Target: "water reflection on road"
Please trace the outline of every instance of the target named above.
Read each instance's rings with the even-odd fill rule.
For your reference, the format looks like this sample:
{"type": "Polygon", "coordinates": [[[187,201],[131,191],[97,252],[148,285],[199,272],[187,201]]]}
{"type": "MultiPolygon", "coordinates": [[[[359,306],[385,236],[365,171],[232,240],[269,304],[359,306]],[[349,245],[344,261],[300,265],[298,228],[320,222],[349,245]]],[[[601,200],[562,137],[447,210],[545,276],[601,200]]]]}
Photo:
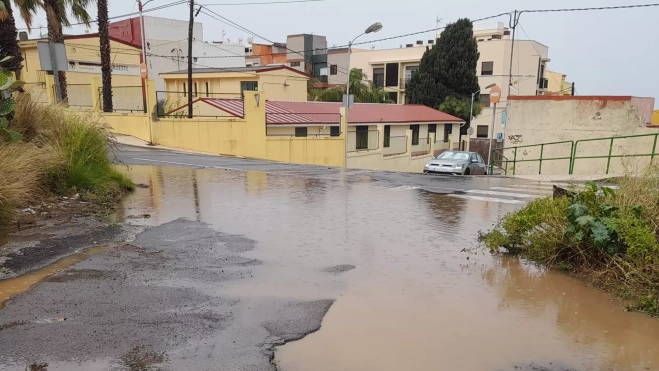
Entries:
{"type": "Polygon", "coordinates": [[[157,225],[182,217],[204,221],[227,233],[241,234],[258,242],[257,249],[247,254],[269,263],[254,269],[255,280],[226,287],[227,292],[239,296],[276,296],[300,298],[337,298],[318,332],[279,348],[275,357],[282,370],[506,370],[535,364],[551,370],[642,370],[659,368],[659,322],[635,313],[623,313],[620,303],[578,281],[553,272],[545,272],[512,259],[494,258],[488,255],[470,256],[460,250],[474,246],[477,230],[489,228],[498,216],[513,209],[511,205],[466,200],[409,189],[397,189],[361,178],[307,174],[281,176],[259,172],[241,172],[161,167],[137,166],[129,170],[135,182],[149,185],[148,189],[139,189],[125,201],[119,216],[137,222],[157,225]],[[357,266],[337,278],[321,270],[340,263],[357,266]],[[148,220],[139,216],[150,213],[148,220]]]}

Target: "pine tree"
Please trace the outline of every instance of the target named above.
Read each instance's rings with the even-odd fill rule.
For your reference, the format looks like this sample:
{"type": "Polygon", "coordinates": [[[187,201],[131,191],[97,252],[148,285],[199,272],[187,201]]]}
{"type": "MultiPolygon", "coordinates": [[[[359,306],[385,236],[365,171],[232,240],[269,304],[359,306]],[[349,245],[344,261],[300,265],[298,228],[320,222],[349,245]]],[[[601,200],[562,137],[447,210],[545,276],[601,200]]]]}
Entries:
{"type": "Polygon", "coordinates": [[[8,57],[12,58],[3,63],[3,68],[4,68],[15,73],[17,78],[20,79],[20,71],[21,73],[23,59],[18,42],[16,25],[10,0],[0,0],[0,60],[3,60],[8,57]]]}
{"type": "MultiPolygon", "coordinates": [[[[464,113],[464,106],[470,104],[471,94],[479,90],[478,78],[476,72],[479,55],[477,43],[473,36],[473,25],[469,19],[464,18],[446,26],[434,47],[427,49],[423,56],[418,70],[414,72],[411,79],[406,88],[409,103],[416,104],[422,104],[437,109],[444,103],[443,108],[448,111],[455,107],[457,112],[446,112],[463,118],[468,121],[469,115],[464,113]]],[[[469,123],[463,127],[463,132],[469,127],[469,123]]],[[[481,111],[475,107],[475,113],[481,111]]]]}

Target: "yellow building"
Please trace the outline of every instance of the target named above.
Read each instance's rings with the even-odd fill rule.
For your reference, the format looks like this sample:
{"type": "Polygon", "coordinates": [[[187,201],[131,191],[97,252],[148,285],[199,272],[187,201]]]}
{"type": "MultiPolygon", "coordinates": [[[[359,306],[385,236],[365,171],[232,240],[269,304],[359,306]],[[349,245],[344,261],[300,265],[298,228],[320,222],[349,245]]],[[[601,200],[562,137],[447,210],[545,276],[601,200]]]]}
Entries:
{"type": "MultiPolygon", "coordinates": [[[[244,91],[263,91],[270,99],[288,101],[307,101],[307,83],[310,79],[309,75],[286,66],[262,66],[260,67],[213,68],[193,69],[193,100],[204,98],[225,99],[241,98],[244,91]]],[[[188,81],[187,70],[182,70],[160,74],[165,83],[165,92],[157,92],[157,100],[165,105],[167,112],[171,111],[187,104],[188,81]]],[[[194,112],[199,115],[204,115],[204,112],[194,112]]]]}
{"type": "MultiPolygon", "coordinates": [[[[84,108],[92,108],[91,84],[94,78],[101,76],[101,70],[98,34],[86,34],[84,35],[66,36],[64,42],[66,49],[68,63],[67,80],[67,88],[70,106],[84,108]]],[[[140,48],[111,37],[110,41],[111,51],[111,59],[113,63],[112,79],[114,108],[118,111],[140,111],[144,109],[143,104],[144,97],[139,68],[141,59],[140,48]]],[[[52,86],[47,87],[47,72],[42,70],[37,49],[37,42],[47,42],[45,38],[18,42],[24,57],[21,79],[26,83],[26,90],[30,91],[35,99],[45,102],[53,93],[52,86]]]]}
{"type": "Polygon", "coordinates": [[[659,110],[654,110],[652,115],[651,124],[654,125],[659,125],[659,110]]]}
{"type": "Polygon", "coordinates": [[[572,92],[573,83],[567,82],[566,79],[566,75],[559,72],[555,72],[547,70],[545,74],[547,81],[548,86],[546,91],[543,95],[549,95],[568,96],[573,95],[572,92]]]}

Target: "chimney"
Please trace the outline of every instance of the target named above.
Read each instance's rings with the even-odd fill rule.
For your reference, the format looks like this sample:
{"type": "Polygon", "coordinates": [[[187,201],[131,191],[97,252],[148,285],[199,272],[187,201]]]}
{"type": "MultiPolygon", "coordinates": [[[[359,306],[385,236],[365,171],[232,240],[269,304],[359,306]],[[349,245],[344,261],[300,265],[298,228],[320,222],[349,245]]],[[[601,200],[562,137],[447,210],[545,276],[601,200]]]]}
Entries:
{"type": "Polygon", "coordinates": [[[418,40],[416,43],[417,46],[423,46],[423,42],[422,40],[418,40]]]}
{"type": "Polygon", "coordinates": [[[414,46],[413,44],[406,44],[406,48],[410,48],[414,46]]]}
{"type": "Polygon", "coordinates": [[[428,40],[428,45],[433,45],[434,44],[434,40],[430,39],[432,40],[428,40]]]}
{"type": "Polygon", "coordinates": [[[20,31],[22,32],[19,32],[19,41],[27,41],[28,39],[28,33],[24,31],[20,31]]]}

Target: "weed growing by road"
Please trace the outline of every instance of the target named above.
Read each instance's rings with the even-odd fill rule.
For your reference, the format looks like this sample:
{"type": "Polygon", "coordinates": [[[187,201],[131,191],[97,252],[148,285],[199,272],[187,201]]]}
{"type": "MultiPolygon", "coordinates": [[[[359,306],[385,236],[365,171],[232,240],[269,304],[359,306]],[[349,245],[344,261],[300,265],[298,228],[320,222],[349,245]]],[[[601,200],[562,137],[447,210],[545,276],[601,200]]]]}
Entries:
{"type": "Polygon", "coordinates": [[[548,267],[565,271],[584,278],[596,286],[604,289],[624,299],[634,299],[635,303],[627,308],[645,312],[653,316],[659,316],[659,244],[657,240],[659,223],[659,171],[654,167],[641,176],[620,178],[618,190],[589,183],[584,190],[553,199],[548,197],[535,200],[519,210],[505,215],[490,232],[479,234],[479,240],[493,252],[517,255],[548,267]]]}

